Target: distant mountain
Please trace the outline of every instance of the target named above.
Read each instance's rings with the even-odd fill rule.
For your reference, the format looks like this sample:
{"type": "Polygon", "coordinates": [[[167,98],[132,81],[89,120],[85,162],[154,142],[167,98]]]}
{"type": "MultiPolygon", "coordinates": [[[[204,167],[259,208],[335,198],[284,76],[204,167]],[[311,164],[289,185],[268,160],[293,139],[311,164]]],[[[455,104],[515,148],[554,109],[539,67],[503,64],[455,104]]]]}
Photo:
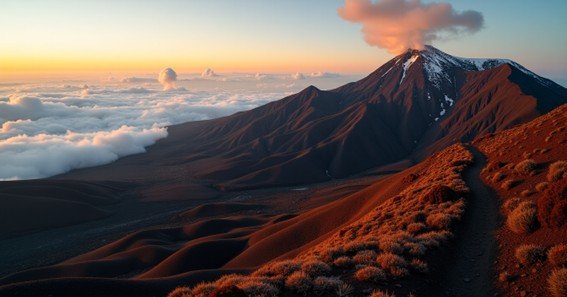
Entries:
{"type": "Polygon", "coordinates": [[[567,89],[526,69],[513,61],[502,59],[472,59],[455,57],[427,45],[424,50],[409,50],[391,60],[362,80],[348,84],[333,90],[323,91],[311,86],[296,94],[251,110],[213,120],[188,123],[170,127],[170,135],[149,149],[148,153],[125,158],[107,166],[76,171],[62,176],[76,179],[99,179],[103,177],[117,179],[189,179],[216,185],[222,189],[232,189],[309,183],[344,177],[369,169],[406,160],[416,161],[455,142],[471,140],[477,136],[500,131],[530,120],[567,102],[567,89]]]}

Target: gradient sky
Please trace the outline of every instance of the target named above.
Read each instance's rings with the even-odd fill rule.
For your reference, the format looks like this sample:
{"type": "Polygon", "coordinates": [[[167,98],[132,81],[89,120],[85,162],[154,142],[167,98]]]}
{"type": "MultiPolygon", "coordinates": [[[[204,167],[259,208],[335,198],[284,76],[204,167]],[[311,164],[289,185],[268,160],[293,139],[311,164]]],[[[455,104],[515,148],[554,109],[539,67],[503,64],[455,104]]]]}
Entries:
{"type": "MultiPolygon", "coordinates": [[[[327,71],[350,73],[366,73],[378,67],[392,57],[386,50],[369,46],[363,41],[359,25],[344,21],[337,14],[337,8],[343,5],[343,0],[244,0],[145,1],[121,0],[1,0],[0,5],[0,74],[40,72],[116,71],[155,72],[166,66],[174,67],[178,72],[199,72],[208,66],[219,72],[297,72],[327,71]]],[[[567,0],[477,0],[449,1],[458,10],[472,9],[481,12],[485,19],[485,28],[476,34],[434,44],[438,48],[457,56],[510,58],[542,75],[561,82],[567,81],[567,0]]]]}

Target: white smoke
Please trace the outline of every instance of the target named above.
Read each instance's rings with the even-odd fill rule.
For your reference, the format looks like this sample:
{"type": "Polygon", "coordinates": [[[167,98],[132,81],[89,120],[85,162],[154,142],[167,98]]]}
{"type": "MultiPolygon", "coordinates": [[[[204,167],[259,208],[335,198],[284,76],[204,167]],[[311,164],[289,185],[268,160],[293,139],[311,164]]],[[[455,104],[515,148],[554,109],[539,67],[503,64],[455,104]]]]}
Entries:
{"type": "Polygon", "coordinates": [[[175,88],[175,83],[177,79],[177,73],[171,68],[164,68],[159,74],[158,80],[160,84],[162,84],[164,90],[170,90],[175,88]]]}
{"type": "Polygon", "coordinates": [[[376,1],[366,0],[345,0],[345,6],[338,9],[338,14],[345,20],[362,24],[362,30],[366,42],[371,45],[386,49],[392,53],[397,54],[409,48],[418,49],[423,49],[425,44],[441,39],[457,37],[464,33],[473,33],[478,31],[482,28],[484,21],[482,14],[476,11],[456,12],[450,3],[421,3],[421,0],[380,0],[376,1]]]}

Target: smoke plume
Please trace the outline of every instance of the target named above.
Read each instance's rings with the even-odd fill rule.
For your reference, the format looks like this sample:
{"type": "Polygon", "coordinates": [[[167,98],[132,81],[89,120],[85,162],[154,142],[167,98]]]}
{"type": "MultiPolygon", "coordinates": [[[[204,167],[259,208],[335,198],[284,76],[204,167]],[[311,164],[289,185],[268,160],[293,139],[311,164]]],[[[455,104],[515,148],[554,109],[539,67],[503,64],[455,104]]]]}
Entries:
{"type": "Polygon", "coordinates": [[[177,79],[177,75],[175,71],[171,68],[164,68],[159,74],[158,80],[160,84],[164,87],[164,90],[170,90],[174,88],[175,87],[175,83],[177,79]]]}
{"type": "Polygon", "coordinates": [[[466,33],[475,33],[482,28],[484,21],[482,14],[476,11],[469,10],[461,12],[456,12],[450,3],[421,3],[421,0],[380,0],[376,1],[366,0],[345,0],[345,6],[338,9],[339,16],[348,21],[362,24],[362,30],[366,42],[371,45],[386,49],[390,52],[395,54],[400,53],[409,48],[418,49],[423,49],[424,45],[440,39],[453,38],[466,33]]]}

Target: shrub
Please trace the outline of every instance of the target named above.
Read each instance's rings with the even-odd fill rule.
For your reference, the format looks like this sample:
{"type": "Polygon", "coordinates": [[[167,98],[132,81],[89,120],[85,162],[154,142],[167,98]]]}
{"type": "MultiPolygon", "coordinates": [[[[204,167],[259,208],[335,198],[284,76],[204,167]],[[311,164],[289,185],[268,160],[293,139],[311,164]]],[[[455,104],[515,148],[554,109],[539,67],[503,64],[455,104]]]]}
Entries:
{"type": "Polygon", "coordinates": [[[567,244],[560,244],[553,246],[548,252],[547,256],[551,264],[557,267],[567,267],[567,244]]]}
{"type": "Polygon", "coordinates": [[[192,289],[192,291],[193,295],[198,296],[207,296],[214,292],[217,288],[217,286],[212,283],[202,282],[198,284],[192,289]]]}
{"type": "Polygon", "coordinates": [[[426,220],[427,223],[430,227],[438,229],[449,229],[451,225],[452,221],[452,216],[449,215],[444,213],[436,213],[429,215],[426,220]]]}
{"type": "Polygon", "coordinates": [[[423,255],[426,253],[427,249],[425,245],[421,243],[408,242],[404,244],[404,246],[407,250],[407,252],[411,255],[418,256],[423,255]]]}
{"type": "Polygon", "coordinates": [[[519,204],[508,216],[507,220],[507,224],[510,229],[516,233],[528,233],[532,232],[538,228],[539,226],[537,218],[537,209],[536,204],[530,201],[526,201],[519,204]]]}
{"type": "Polygon", "coordinates": [[[517,197],[513,197],[515,198],[508,199],[503,205],[504,210],[506,214],[510,213],[512,211],[520,204],[521,200],[521,199],[517,197]]]}
{"type": "Polygon", "coordinates": [[[333,265],[339,268],[349,268],[353,266],[354,266],[355,262],[350,258],[346,256],[344,256],[337,258],[333,263],[333,265]]]}
{"type": "Polygon", "coordinates": [[[307,294],[311,289],[313,284],[311,279],[307,273],[300,271],[296,271],[289,276],[286,281],[285,284],[286,287],[295,292],[302,294],[307,294]]]}
{"type": "Polygon", "coordinates": [[[548,182],[540,182],[542,183],[538,183],[535,187],[535,189],[539,192],[541,192],[548,188],[549,184],[548,182]]]}
{"type": "Polygon", "coordinates": [[[166,296],[169,297],[193,297],[193,295],[190,288],[186,287],[177,287],[166,296]]]}
{"type": "Polygon", "coordinates": [[[534,160],[530,159],[525,159],[527,160],[522,161],[517,164],[516,163],[515,170],[518,172],[522,174],[528,175],[533,173],[535,170],[537,166],[536,162],[534,160]]]}
{"type": "Polygon", "coordinates": [[[302,264],[301,269],[303,271],[311,276],[318,276],[325,275],[331,272],[331,267],[327,264],[321,261],[311,260],[313,261],[308,261],[302,264]]]}
{"type": "Polygon", "coordinates": [[[562,179],[567,171],[567,161],[556,161],[549,166],[548,174],[547,177],[548,181],[553,182],[562,179]]]}
{"type": "Polygon", "coordinates": [[[227,286],[221,287],[216,290],[206,297],[246,297],[248,296],[244,290],[240,288],[233,285],[234,286],[227,286]]]}
{"type": "Polygon", "coordinates": [[[353,258],[353,261],[358,264],[369,264],[374,263],[375,259],[376,259],[377,253],[371,250],[366,250],[358,252],[353,258]]]}
{"type": "Polygon", "coordinates": [[[406,228],[407,231],[413,234],[416,234],[421,232],[427,230],[427,226],[425,224],[421,223],[410,223],[406,228]]]}
{"type": "Polygon", "coordinates": [[[520,184],[521,184],[522,181],[520,180],[509,179],[509,180],[504,181],[501,186],[503,189],[507,190],[511,189],[520,184]]]}
{"type": "Polygon", "coordinates": [[[279,289],[272,285],[261,281],[249,280],[251,281],[246,281],[240,284],[240,288],[245,292],[247,296],[277,296],[279,293],[279,289]]]}
{"type": "Polygon", "coordinates": [[[545,260],[545,248],[541,246],[532,244],[525,244],[518,247],[515,252],[515,256],[519,262],[525,265],[531,265],[537,262],[541,262],[545,260]]]}
{"type": "Polygon", "coordinates": [[[458,194],[449,187],[441,185],[436,185],[431,187],[431,189],[424,195],[420,199],[420,203],[436,204],[449,201],[454,201],[460,198],[458,194]]]}
{"type": "Polygon", "coordinates": [[[502,181],[506,176],[506,175],[500,172],[496,172],[493,176],[492,178],[492,182],[494,182],[494,183],[502,181]]]}
{"type": "Polygon", "coordinates": [[[371,297],[396,297],[396,295],[392,293],[390,293],[386,291],[374,291],[368,296],[371,297]]]}
{"type": "Polygon", "coordinates": [[[386,270],[390,270],[395,267],[406,268],[407,264],[406,260],[402,257],[398,255],[391,253],[384,253],[379,255],[376,259],[376,261],[379,265],[381,267],[386,270]]]}
{"type": "Polygon", "coordinates": [[[567,268],[559,268],[561,269],[557,269],[553,270],[548,280],[549,286],[550,291],[551,291],[553,296],[558,297],[563,297],[567,296],[567,268]]]}
{"type": "Polygon", "coordinates": [[[411,268],[415,271],[421,273],[427,273],[429,270],[427,263],[425,261],[418,259],[412,259],[410,263],[411,268]]]}
{"type": "Polygon", "coordinates": [[[339,297],[344,297],[349,296],[353,293],[354,289],[352,286],[346,283],[344,283],[338,287],[335,292],[339,297]]]}
{"type": "Polygon", "coordinates": [[[278,275],[286,276],[300,269],[300,263],[290,260],[286,260],[284,261],[274,262],[263,266],[252,274],[254,276],[280,276],[278,275]]]}
{"type": "Polygon", "coordinates": [[[386,280],[386,275],[383,270],[373,266],[365,266],[365,267],[358,269],[354,275],[356,280],[363,282],[381,282],[386,280]]]}
{"type": "Polygon", "coordinates": [[[537,202],[538,206],[538,218],[543,224],[549,227],[562,227],[567,221],[567,185],[560,183],[555,183],[547,189],[545,193],[539,197],[537,202]]]}
{"type": "Polygon", "coordinates": [[[313,290],[315,291],[316,295],[322,295],[327,294],[328,296],[328,293],[336,291],[340,286],[344,284],[343,280],[342,282],[338,277],[317,277],[313,282],[313,290]]]}

